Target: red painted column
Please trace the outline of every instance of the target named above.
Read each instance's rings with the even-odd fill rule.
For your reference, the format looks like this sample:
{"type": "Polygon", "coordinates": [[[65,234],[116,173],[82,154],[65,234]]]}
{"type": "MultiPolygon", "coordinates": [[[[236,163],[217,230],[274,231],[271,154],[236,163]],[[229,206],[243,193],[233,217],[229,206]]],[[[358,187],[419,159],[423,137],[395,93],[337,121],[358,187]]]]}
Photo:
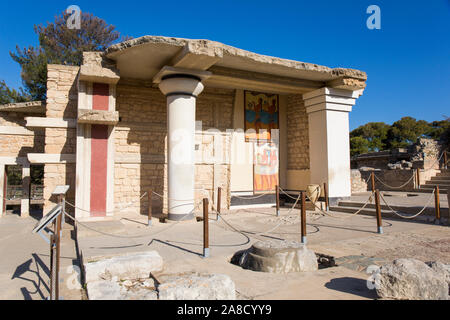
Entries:
{"type": "MultiPolygon", "coordinates": [[[[108,130],[108,125],[91,125],[91,164],[90,199],[90,206],[91,216],[97,217],[106,215],[107,183],[108,130]]],[[[109,106],[109,85],[107,84],[93,83],[93,110],[108,110],[109,106]]]]}

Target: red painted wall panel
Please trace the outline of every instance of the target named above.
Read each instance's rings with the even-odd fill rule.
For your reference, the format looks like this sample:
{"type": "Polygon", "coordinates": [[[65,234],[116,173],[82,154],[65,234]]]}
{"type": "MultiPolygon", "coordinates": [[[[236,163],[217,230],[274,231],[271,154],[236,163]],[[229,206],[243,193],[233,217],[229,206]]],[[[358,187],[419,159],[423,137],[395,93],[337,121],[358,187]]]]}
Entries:
{"type": "Polygon", "coordinates": [[[93,109],[96,110],[108,110],[109,104],[109,85],[107,84],[97,83],[93,83],[93,109]]]}
{"type": "Polygon", "coordinates": [[[91,216],[106,216],[106,205],[107,183],[107,164],[108,142],[108,126],[104,125],[92,125],[91,130],[91,181],[90,206],[91,216]]]}

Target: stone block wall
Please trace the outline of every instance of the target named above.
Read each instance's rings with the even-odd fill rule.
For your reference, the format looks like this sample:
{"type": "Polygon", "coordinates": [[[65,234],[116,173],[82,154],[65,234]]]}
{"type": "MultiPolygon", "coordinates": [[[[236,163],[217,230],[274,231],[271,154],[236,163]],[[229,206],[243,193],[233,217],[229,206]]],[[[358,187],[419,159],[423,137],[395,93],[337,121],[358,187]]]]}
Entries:
{"type": "MultiPolygon", "coordinates": [[[[44,151],[44,139],[45,129],[36,129],[32,130],[28,128],[29,134],[25,135],[19,134],[0,134],[0,144],[1,156],[26,157],[27,153],[38,153],[44,151]]],[[[29,113],[7,112],[0,112],[0,126],[25,128],[26,121],[23,119],[28,116],[35,116],[35,114],[29,113]]]]}
{"type": "Polygon", "coordinates": [[[287,170],[302,170],[309,169],[310,164],[309,161],[309,148],[308,117],[302,96],[303,95],[289,95],[287,99],[287,137],[288,159],[287,170]]]}
{"type": "MultiPolygon", "coordinates": [[[[48,65],[47,86],[47,96],[46,117],[68,120],[77,118],[77,107],[78,103],[77,84],[77,77],[80,67],[57,65],[48,65]]],[[[44,213],[48,212],[58,200],[50,195],[57,185],[70,185],[66,198],[68,202],[75,203],[75,187],[76,163],[56,163],[54,164],[45,164],[44,169],[44,213]]],[[[76,128],[45,128],[45,153],[52,154],[76,154],[76,128]]],[[[72,207],[66,206],[67,211],[72,213],[72,207]]]]}
{"type": "MultiPolygon", "coordinates": [[[[416,185],[416,181],[415,177],[411,177],[415,174],[414,170],[374,170],[375,174],[379,179],[375,178],[375,188],[384,191],[414,191],[416,185]],[[379,180],[383,182],[382,184],[379,180]]],[[[365,170],[351,169],[352,193],[358,193],[372,190],[371,181],[370,177],[372,170],[365,170]]]]}

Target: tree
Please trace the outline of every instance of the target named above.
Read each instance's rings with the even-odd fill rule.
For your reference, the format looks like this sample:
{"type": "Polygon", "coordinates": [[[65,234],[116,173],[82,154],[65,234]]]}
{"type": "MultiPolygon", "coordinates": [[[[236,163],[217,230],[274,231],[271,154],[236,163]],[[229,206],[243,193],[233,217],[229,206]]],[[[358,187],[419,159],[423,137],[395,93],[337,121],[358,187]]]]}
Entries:
{"type": "MultiPolygon", "coordinates": [[[[55,21],[46,25],[34,25],[34,30],[39,38],[39,47],[30,46],[22,50],[16,45],[16,52],[10,52],[12,59],[21,65],[22,70],[21,75],[26,92],[31,100],[46,100],[47,64],[81,65],[82,61],[82,53],[85,51],[103,51],[121,37],[120,33],[116,31],[114,26],[107,24],[104,20],[87,13],[81,13],[81,29],[68,29],[66,23],[69,14],[65,13],[55,17],[55,21]]],[[[128,37],[122,39],[128,39],[128,37]]]]}
{"type": "Polygon", "coordinates": [[[427,121],[421,120],[417,121],[415,118],[409,117],[404,117],[394,123],[389,130],[387,140],[387,144],[388,148],[406,147],[411,144],[416,142],[418,138],[423,136],[430,132],[430,126],[427,121]]]}
{"type": "MultiPolygon", "coordinates": [[[[350,134],[350,138],[360,137],[366,140],[365,146],[368,148],[367,152],[371,151],[374,152],[384,150],[386,146],[386,142],[387,136],[390,126],[383,122],[370,122],[353,130],[350,134]]],[[[357,140],[359,145],[362,141],[357,140]]]]}
{"type": "Polygon", "coordinates": [[[10,89],[3,80],[0,80],[0,105],[5,104],[7,104],[17,102],[24,102],[28,100],[29,98],[23,91],[21,88],[18,92],[14,89],[10,89]]]}
{"type": "Polygon", "coordinates": [[[370,152],[369,151],[369,142],[364,138],[360,136],[350,137],[350,153],[352,157],[361,154],[370,152]]]}

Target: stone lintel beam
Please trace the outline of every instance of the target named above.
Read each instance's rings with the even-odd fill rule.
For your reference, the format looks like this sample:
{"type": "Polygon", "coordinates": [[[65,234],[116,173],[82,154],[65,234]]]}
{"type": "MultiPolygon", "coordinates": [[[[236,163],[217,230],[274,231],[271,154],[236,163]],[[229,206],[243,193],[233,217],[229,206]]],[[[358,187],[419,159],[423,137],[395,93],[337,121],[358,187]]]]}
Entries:
{"type": "Polygon", "coordinates": [[[78,111],[78,123],[87,124],[93,124],[112,125],[116,125],[119,121],[119,112],[115,111],[98,110],[80,109],[78,111]]]}
{"type": "Polygon", "coordinates": [[[182,68],[201,70],[206,70],[212,66],[223,58],[223,50],[222,48],[207,46],[201,42],[188,42],[172,60],[170,64],[175,67],[182,68]]]}
{"type": "Polygon", "coordinates": [[[347,77],[340,77],[342,78],[335,79],[328,82],[327,83],[327,87],[339,89],[350,90],[354,91],[356,90],[365,89],[366,85],[366,84],[365,80],[358,79],[347,77]]]}
{"type": "Polygon", "coordinates": [[[261,91],[288,94],[302,94],[320,88],[324,86],[324,82],[318,81],[306,80],[287,77],[276,76],[268,74],[233,69],[222,67],[214,66],[209,69],[213,74],[210,78],[205,81],[205,85],[215,87],[219,87],[245,89],[257,90],[261,91]]]}

